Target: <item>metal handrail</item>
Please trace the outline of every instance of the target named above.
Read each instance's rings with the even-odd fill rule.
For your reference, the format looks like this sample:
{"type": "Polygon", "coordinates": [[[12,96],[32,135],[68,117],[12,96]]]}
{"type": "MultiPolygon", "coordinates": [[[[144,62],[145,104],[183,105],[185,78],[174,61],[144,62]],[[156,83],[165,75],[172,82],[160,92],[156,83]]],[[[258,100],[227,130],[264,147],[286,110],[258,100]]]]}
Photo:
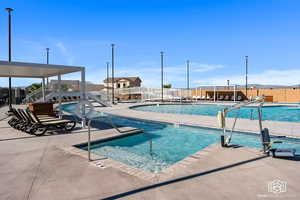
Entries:
{"type": "MultiPolygon", "coordinates": [[[[226,123],[225,125],[226,116],[228,113],[234,110],[240,110],[240,108],[256,103],[260,103],[257,105],[258,113],[258,117],[260,133],[262,130],[262,115],[261,108],[264,102],[264,97],[257,97],[256,99],[252,101],[239,103],[232,106],[233,107],[223,109],[224,125],[222,128],[223,128],[223,137],[225,137],[226,131],[226,123]]],[[[236,123],[238,116],[239,115],[237,115],[234,122],[233,126],[230,133],[230,136],[226,139],[225,144],[226,145],[228,145],[230,143],[232,136],[236,123]]]]}

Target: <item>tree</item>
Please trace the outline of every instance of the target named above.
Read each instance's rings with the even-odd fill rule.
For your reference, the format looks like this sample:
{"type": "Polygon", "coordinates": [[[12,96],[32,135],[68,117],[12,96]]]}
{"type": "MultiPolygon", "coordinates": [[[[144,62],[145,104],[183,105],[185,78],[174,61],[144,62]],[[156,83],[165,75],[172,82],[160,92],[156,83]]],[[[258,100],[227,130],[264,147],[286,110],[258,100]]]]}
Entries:
{"type": "Polygon", "coordinates": [[[173,86],[170,84],[167,84],[163,85],[163,88],[171,88],[173,86]]]}
{"type": "Polygon", "coordinates": [[[42,84],[40,83],[33,83],[33,84],[27,87],[26,90],[30,93],[31,93],[38,89],[42,87],[42,84]]]}
{"type": "Polygon", "coordinates": [[[69,87],[67,84],[62,84],[61,87],[61,91],[68,91],[69,87]]]}

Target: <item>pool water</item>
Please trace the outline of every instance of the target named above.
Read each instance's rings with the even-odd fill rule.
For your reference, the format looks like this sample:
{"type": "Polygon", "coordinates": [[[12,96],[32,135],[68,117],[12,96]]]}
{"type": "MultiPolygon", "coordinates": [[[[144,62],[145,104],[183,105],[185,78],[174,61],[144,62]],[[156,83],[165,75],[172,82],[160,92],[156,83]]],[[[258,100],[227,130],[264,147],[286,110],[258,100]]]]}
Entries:
{"type": "MultiPolygon", "coordinates": [[[[93,153],[107,157],[151,172],[158,172],[167,167],[203,149],[220,141],[220,130],[185,126],[178,126],[170,124],[126,118],[114,116],[110,116],[110,117],[114,123],[120,126],[129,126],[139,128],[144,130],[144,133],[129,136],[104,142],[100,142],[91,146],[91,149],[93,153]],[[152,150],[151,147],[151,141],[152,143],[152,150]]],[[[257,148],[261,148],[260,136],[250,134],[234,133],[232,140],[232,144],[257,148]]],[[[297,152],[300,152],[300,141],[291,139],[283,138],[284,143],[276,146],[283,147],[292,147],[297,149],[297,152]]],[[[69,112],[74,112],[74,104],[67,104],[62,106],[62,109],[69,112]]],[[[97,123],[108,123],[107,118],[99,117],[97,123]]],[[[95,117],[100,116],[99,113],[95,113],[95,117]]],[[[87,150],[87,146],[83,146],[82,149],[87,150]]]]}
{"type": "MultiPolygon", "coordinates": [[[[194,104],[180,105],[149,105],[134,107],[131,109],[142,111],[156,112],[163,113],[183,114],[198,115],[212,116],[216,116],[218,112],[225,108],[230,106],[219,105],[199,104],[194,104]]],[[[300,107],[284,106],[266,106],[262,108],[262,114],[263,120],[283,121],[294,122],[300,122],[300,107]]],[[[239,113],[239,118],[245,118],[250,119],[252,115],[252,119],[257,119],[258,115],[257,114],[257,107],[244,107],[237,111],[238,110],[233,111],[228,114],[229,117],[235,117],[239,113]]]]}

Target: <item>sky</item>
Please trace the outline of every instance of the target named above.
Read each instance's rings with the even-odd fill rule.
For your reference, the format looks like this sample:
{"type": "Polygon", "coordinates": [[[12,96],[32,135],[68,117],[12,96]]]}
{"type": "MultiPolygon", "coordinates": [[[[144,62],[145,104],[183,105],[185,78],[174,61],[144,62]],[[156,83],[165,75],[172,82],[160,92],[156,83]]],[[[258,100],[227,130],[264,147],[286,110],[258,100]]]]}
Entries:
{"type": "MultiPolygon", "coordinates": [[[[232,84],[245,84],[245,55],[249,56],[249,84],[263,84],[292,85],[300,83],[300,66],[299,62],[300,46],[300,14],[299,10],[300,0],[161,0],[64,0],[1,0],[0,16],[0,60],[7,60],[8,36],[6,7],[14,8],[12,15],[13,44],[12,61],[46,63],[46,57],[45,48],[50,48],[50,63],[80,66],[86,66],[86,79],[94,83],[101,84],[106,76],[106,62],[111,62],[111,44],[115,43],[115,76],[139,76],[143,80],[142,85],[150,87],[160,87],[160,52],[164,51],[165,59],[164,82],[178,88],[186,88],[186,60],[190,60],[190,87],[196,87],[200,85],[225,85],[227,80],[232,84]]],[[[13,78],[13,86],[25,86],[35,82],[41,82],[41,79],[29,79],[13,78]]],[[[79,79],[80,75],[75,73],[68,75],[64,75],[62,79],[79,79]]],[[[0,78],[0,88],[8,85],[8,78],[0,78]]]]}

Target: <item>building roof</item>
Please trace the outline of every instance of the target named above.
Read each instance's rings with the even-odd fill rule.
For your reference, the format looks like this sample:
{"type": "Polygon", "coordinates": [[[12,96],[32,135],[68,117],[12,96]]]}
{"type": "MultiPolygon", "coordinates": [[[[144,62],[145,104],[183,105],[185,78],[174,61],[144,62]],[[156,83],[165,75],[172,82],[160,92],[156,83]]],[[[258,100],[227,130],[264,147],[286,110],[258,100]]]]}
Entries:
{"type": "MultiPolygon", "coordinates": [[[[141,82],[141,79],[138,77],[115,77],[114,80],[114,82],[118,82],[120,80],[124,79],[132,82],[139,81],[141,82]]],[[[112,82],[112,78],[111,77],[109,78],[107,80],[107,77],[104,81],[104,83],[111,83],[112,82]]]]}
{"type": "Polygon", "coordinates": [[[0,61],[0,77],[16,77],[39,78],[43,78],[60,75],[76,72],[80,72],[85,68],[83,67],[69,66],[61,65],[43,64],[35,63],[13,62],[4,61],[0,61]]]}

